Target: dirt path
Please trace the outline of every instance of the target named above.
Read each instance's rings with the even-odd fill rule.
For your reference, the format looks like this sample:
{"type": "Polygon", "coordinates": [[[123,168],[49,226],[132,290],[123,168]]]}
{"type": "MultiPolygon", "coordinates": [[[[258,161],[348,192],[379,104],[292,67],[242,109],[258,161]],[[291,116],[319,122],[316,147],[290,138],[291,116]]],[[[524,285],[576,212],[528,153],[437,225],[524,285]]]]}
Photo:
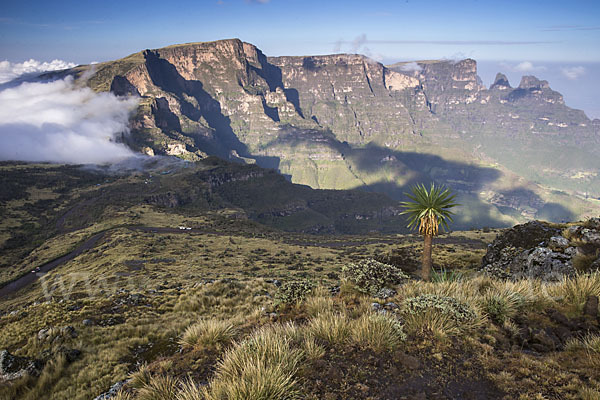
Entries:
{"type": "MultiPolygon", "coordinates": [[[[39,279],[41,275],[73,259],[81,254],[85,251],[93,248],[96,244],[106,233],[106,231],[92,236],[71,252],[61,257],[46,263],[27,274],[19,278],[0,288],[0,298],[4,297],[17,291],[29,285],[39,279]]],[[[152,233],[169,233],[173,234],[196,233],[213,233],[217,234],[217,232],[206,232],[195,229],[185,230],[177,228],[157,227],[134,226],[129,229],[152,233]]]]}
{"type": "Polygon", "coordinates": [[[85,251],[93,248],[98,241],[104,236],[106,232],[102,232],[94,235],[88,239],[74,250],[66,255],[44,264],[27,274],[11,282],[0,289],[0,298],[15,292],[29,285],[39,279],[39,276],[73,259],[85,251]]]}

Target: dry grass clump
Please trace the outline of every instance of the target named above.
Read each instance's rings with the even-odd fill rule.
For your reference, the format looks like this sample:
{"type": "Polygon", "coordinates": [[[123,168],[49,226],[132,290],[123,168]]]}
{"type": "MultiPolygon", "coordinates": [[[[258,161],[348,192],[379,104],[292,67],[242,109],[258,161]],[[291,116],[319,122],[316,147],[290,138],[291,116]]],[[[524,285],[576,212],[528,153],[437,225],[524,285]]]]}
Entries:
{"type": "Polygon", "coordinates": [[[130,380],[129,385],[134,388],[139,389],[149,385],[152,375],[147,364],[144,363],[134,372],[129,375],[130,380]]]}
{"type": "Polygon", "coordinates": [[[309,334],[317,338],[325,341],[333,345],[341,345],[347,342],[351,331],[351,326],[349,317],[345,313],[327,312],[318,315],[309,321],[306,329],[309,334]]]}
{"type": "MultiPolygon", "coordinates": [[[[485,322],[485,318],[480,314],[476,308],[471,306],[470,303],[464,302],[452,297],[433,294],[423,294],[418,296],[405,299],[402,304],[401,311],[407,333],[418,334],[429,332],[439,339],[444,339],[449,336],[455,336],[462,332],[475,329],[479,327],[485,322]]],[[[456,282],[450,282],[451,285],[456,282]]]]}
{"type": "Polygon", "coordinates": [[[304,352],[307,360],[316,360],[322,358],[325,354],[325,348],[317,343],[314,337],[310,336],[306,336],[302,344],[302,349],[304,352]]]}
{"type": "Polygon", "coordinates": [[[291,327],[263,327],[254,332],[251,336],[235,345],[226,352],[218,365],[215,379],[210,383],[208,388],[203,388],[203,394],[207,400],[243,400],[295,399],[299,397],[294,377],[304,356],[303,351],[292,346],[292,340],[286,333],[290,333],[291,327]]]}
{"type": "Polygon", "coordinates": [[[177,395],[176,400],[204,400],[205,398],[203,394],[201,386],[196,385],[194,381],[189,379],[180,384],[180,389],[177,395]]]}
{"type": "Polygon", "coordinates": [[[600,399],[600,392],[592,388],[585,387],[585,388],[580,389],[579,394],[580,398],[583,400],[596,400],[600,399]]]}
{"type": "Polygon", "coordinates": [[[513,318],[523,306],[525,302],[523,298],[519,293],[505,289],[498,289],[494,288],[486,292],[478,301],[479,304],[483,312],[494,322],[499,324],[503,324],[508,320],[513,318]]]}
{"type": "Polygon", "coordinates": [[[183,347],[192,348],[210,347],[213,348],[221,348],[231,343],[238,333],[236,327],[229,321],[213,319],[203,320],[187,328],[179,342],[183,347]]]}
{"type": "Polygon", "coordinates": [[[548,287],[548,290],[551,295],[575,306],[578,310],[582,309],[588,297],[592,295],[596,296],[600,296],[600,271],[596,271],[588,274],[578,274],[573,278],[566,277],[561,281],[548,287]]]}
{"type": "Polygon", "coordinates": [[[392,350],[398,347],[402,341],[406,340],[406,335],[401,324],[396,318],[382,314],[376,313],[367,313],[358,319],[353,321],[351,325],[351,338],[353,342],[363,347],[372,349],[377,352],[388,350],[392,350]]]}
{"type": "Polygon", "coordinates": [[[314,317],[322,313],[329,312],[333,311],[334,305],[333,300],[328,292],[324,287],[318,287],[314,289],[310,296],[308,296],[304,302],[306,309],[307,314],[314,317]]]}
{"type": "Polygon", "coordinates": [[[111,400],[134,400],[135,398],[135,396],[131,393],[120,390],[116,395],[111,398],[111,400]]]}
{"type": "Polygon", "coordinates": [[[433,336],[439,340],[444,340],[450,336],[456,336],[460,334],[461,330],[454,319],[449,315],[433,310],[428,310],[420,313],[406,315],[403,319],[407,333],[415,335],[426,334],[433,334],[433,336]]]}
{"type": "Polygon", "coordinates": [[[596,334],[590,334],[580,339],[576,338],[569,339],[565,345],[565,351],[575,351],[584,350],[587,354],[591,365],[596,366],[600,366],[600,335],[596,334]]]}
{"type": "Polygon", "coordinates": [[[155,376],[151,376],[148,384],[140,388],[137,393],[136,400],[175,400],[179,390],[179,383],[176,378],[166,375],[157,375],[155,376]]]}

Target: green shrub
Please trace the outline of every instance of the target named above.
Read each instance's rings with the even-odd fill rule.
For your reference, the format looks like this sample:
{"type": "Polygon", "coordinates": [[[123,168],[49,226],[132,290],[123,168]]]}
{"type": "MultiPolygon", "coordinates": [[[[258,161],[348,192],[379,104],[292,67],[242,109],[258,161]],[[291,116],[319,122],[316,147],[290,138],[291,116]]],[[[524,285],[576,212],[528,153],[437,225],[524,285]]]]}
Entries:
{"type": "Polygon", "coordinates": [[[307,280],[303,280],[301,281],[290,281],[285,283],[281,285],[275,295],[275,305],[282,305],[295,304],[300,302],[304,300],[308,294],[312,292],[315,286],[313,283],[307,280]]]}
{"type": "Polygon", "coordinates": [[[403,280],[408,279],[408,276],[398,267],[382,263],[372,259],[365,259],[355,264],[351,263],[342,267],[342,272],[344,279],[354,284],[358,290],[369,295],[376,296],[379,291],[385,288],[389,285],[394,285],[399,283],[403,280]]]}

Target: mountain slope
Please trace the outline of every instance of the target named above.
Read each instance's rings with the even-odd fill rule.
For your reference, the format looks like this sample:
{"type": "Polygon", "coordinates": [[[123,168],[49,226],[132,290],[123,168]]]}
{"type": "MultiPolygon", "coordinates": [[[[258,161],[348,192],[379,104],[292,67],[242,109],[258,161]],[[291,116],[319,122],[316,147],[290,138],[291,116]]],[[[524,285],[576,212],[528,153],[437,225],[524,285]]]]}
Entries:
{"type": "Polygon", "coordinates": [[[150,154],[169,154],[193,160],[209,154],[277,169],[293,181],[317,188],[340,189],[358,188],[384,192],[398,199],[415,182],[439,181],[459,192],[462,202],[468,206],[460,219],[461,226],[506,225],[534,217],[561,220],[598,213],[598,202],[592,199],[600,196],[600,161],[593,155],[599,148],[599,121],[590,121],[582,112],[565,107],[562,96],[534,77],[524,77],[519,87],[513,89],[501,74],[489,90],[478,79],[475,60],[401,63],[387,67],[363,56],[346,54],[304,57],[267,57],[253,45],[233,39],[207,43],[194,43],[144,51],[119,60],[95,66],[88,84],[96,90],[110,90],[119,95],[134,94],[143,97],[132,123],[132,135],[124,139],[135,149],[150,154]]]}

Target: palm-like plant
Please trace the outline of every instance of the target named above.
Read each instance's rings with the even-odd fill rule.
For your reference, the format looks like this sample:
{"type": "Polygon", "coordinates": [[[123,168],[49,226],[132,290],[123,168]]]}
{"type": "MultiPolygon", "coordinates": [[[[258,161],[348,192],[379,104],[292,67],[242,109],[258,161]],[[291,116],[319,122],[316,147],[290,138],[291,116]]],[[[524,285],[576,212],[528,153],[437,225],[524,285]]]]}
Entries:
{"type": "Polygon", "coordinates": [[[406,209],[400,214],[409,214],[409,219],[408,228],[414,229],[418,226],[419,233],[424,236],[424,243],[421,278],[426,281],[430,281],[430,274],[432,266],[432,251],[433,237],[438,234],[440,223],[443,229],[448,229],[448,222],[452,222],[452,215],[454,214],[450,209],[460,204],[454,203],[455,197],[449,189],[442,186],[436,186],[433,182],[428,190],[423,184],[419,184],[411,188],[412,194],[405,193],[413,201],[409,202],[402,202],[401,205],[406,209]]]}

